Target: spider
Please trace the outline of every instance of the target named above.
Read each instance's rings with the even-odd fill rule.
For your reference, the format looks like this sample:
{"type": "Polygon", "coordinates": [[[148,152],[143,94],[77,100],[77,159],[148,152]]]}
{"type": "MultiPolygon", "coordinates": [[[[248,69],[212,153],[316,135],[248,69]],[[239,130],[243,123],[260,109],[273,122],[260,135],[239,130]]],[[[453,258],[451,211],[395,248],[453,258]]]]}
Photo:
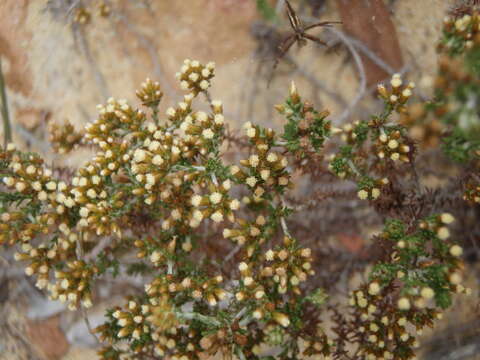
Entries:
{"type": "Polygon", "coordinates": [[[314,36],[307,33],[307,31],[313,28],[318,27],[329,26],[333,24],[340,24],[343,22],[335,21],[327,21],[316,23],[306,26],[300,20],[288,0],[285,0],[287,8],[287,15],[293,32],[284,39],[282,41],[278,47],[279,52],[275,60],[272,71],[272,75],[279,62],[282,57],[286,54],[293,44],[297,42],[298,46],[301,48],[307,44],[307,40],[311,40],[324,46],[328,46],[327,43],[314,36]]]}

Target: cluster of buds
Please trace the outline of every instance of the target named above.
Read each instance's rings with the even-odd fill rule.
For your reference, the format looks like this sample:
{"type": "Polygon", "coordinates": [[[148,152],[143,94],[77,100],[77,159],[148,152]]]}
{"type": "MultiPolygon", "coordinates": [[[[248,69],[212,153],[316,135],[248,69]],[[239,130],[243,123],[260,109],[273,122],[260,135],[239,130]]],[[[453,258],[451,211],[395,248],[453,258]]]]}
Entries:
{"type": "Polygon", "coordinates": [[[477,52],[480,41],[479,24],[480,16],[478,6],[465,5],[468,11],[446,18],[443,27],[443,36],[437,48],[439,54],[438,71],[434,80],[435,102],[424,105],[425,113],[423,117],[424,126],[428,128],[428,124],[439,122],[441,127],[436,133],[442,132],[442,147],[447,156],[460,163],[467,163],[471,160],[478,158],[480,151],[478,133],[478,117],[473,104],[478,102],[479,84],[477,52]]]}
{"type": "Polygon", "coordinates": [[[331,154],[329,160],[328,169],[332,172],[337,176],[342,179],[359,176],[360,174],[353,162],[353,155],[351,147],[344,147],[336,154],[331,154]]]}
{"type": "Polygon", "coordinates": [[[303,343],[302,341],[303,349],[302,354],[309,357],[321,355],[326,359],[330,359],[330,355],[335,349],[335,345],[333,341],[329,338],[320,327],[317,330],[316,334],[303,338],[303,343]]]}
{"type": "Polygon", "coordinates": [[[412,94],[412,90],[415,86],[414,82],[410,82],[407,86],[402,86],[403,82],[400,74],[394,74],[390,82],[391,90],[389,90],[382,84],[378,85],[378,92],[381,98],[393,109],[400,113],[404,112],[406,109],[405,105],[408,100],[412,94]]]}
{"type": "Polygon", "coordinates": [[[306,281],[309,275],[313,275],[311,251],[309,248],[301,248],[295,240],[287,236],[285,236],[283,245],[275,251],[271,249],[266,252],[265,257],[266,265],[260,271],[261,276],[269,282],[272,280],[276,284],[276,289],[280,295],[291,291],[299,296],[301,292],[299,286],[301,283],[306,281]]]}
{"type": "MultiPolygon", "coordinates": [[[[92,18],[92,13],[95,9],[84,7],[86,6],[80,6],[76,8],[74,15],[73,21],[81,25],[86,25],[90,23],[92,18]]],[[[99,16],[105,18],[109,16],[111,12],[110,7],[105,1],[101,0],[96,3],[96,11],[99,16]]]]}
{"type": "Polygon", "coordinates": [[[117,308],[112,314],[112,315],[120,329],[116,335],[119,338],[125,338],[130,337],[135,340],[139,340],[143,334],[149,334],[151,330],[149,324],[146,320],[151,314],[151,309],[149,305],[145,305],[133,299],[130,299],[127,304],[125,309],[117,308]]]}
{"type": "Polygon", "coordinates": [[[240,331],[240,327],[238,323],[234,323],[229,327],[222,327],[214,332],[204,336],[200,340],[200,345],[201,349],[207,355],[213,356],[219,352],[223,352],[223,357],[229,356],[232,352],[232,343],[246,349],[243,353],[248,359],[252,355],[247,347],[250,339],[240,331]]]}
{"type": "MultiPolygon", "coordinates": [[[[257,269],[254,263],[241,262],[239,266],[242,282],[242,288],[234,295],[238,301],[244,301],[250,299],[255,299],[258,303],[263,303],[274,294],[291,294],[300,295],[301,292],[299,287],[301,283],[306,281],[308,276],[314,274],[311,263],[311,250],[308,248],[300,248],[296,242],[297,241],[285,236],[283,245],[276,250],[268,250],[264,255],[264,265],[257,269]]],[[[264,311],[259,308],[252,313],[254,317],[260,319],[264,317],[264,311]]],[[[274,320],[278,322],[272,314],[274,320]]]]}
{"type": "MultiPolygon", "coordinates": [[[[464,59],[458,58],[453,58],[446,55],[439,56],[438,67],[438,72],[435,78],[434,85],[437,92],[442,94],[442,96],[448,96],[453,94],[459,84],[466,84],[470,83],[475,84],[476,82],[469,70],[465,65],[464,59]]],[[[436,110],[436,115],[441,116],[452,110],[451,107],[455,104],[442,104],[436,110]]]]}
{"type": "Polygon", "coordinates": [[[406,112],[402,113],[399,121],[401,125],[406,127],[411,138],[423,148],[434,148],[438,146],[440,142],[440,138],[444,130],[444,126],[440,121],[438,117],[445,113],[444,109],[438,108],[435,111],[435,116],[427,119],[428,114],[424,103],[415,103],[408,106],[406,112]]]}
{"type": "Polygon", "coordinates": [[[252,192],[252,198],[255,203],[262,201],[267,190],[271,190],[281,193],[288,187],[292,185],[290,179],[290,175],[286,168],[288,164],[287,158],[283,155],[271,149],[276,133],[271,129],[264,129],[259,126],[255,126],[248,122],[244,126],[246,134],[254,148],[254,152],[246,159],[241,160],[239,163],[245,167],[245,170],[235,165],[230,168],[231,174],[237,181],[246,185],[252,192]]]}
{"type": "MultiPolygon", "coordinates": [[[[367,285],[362,287],[358,290],[350,293],[350,305],[355,308],[355,312],[360,349],[360,354],[363,354],[366,359],[376,359],[380,358],[389,359],[395,359],[395,353],[401,350],[405,359],[411,358],[414,354],[412,350],[420,345],[416,336],[421,334],[421,329],[426,325],[430,324],[432,318],[436,318],[439,313],[431,309],[427,309],[421,312],[411,312],[405,313],[406,309],[402,311],[390,308],[385,299],[385,288],[382,288],[378,282],[374,280],[367,285]],[[414,325],[413,330],[408,330],[413,327],[410,324],[414,325]]],[[[399,303],[403,303],[405,298],[400,298],[399,303]]]]}
{"type": "Polygon", "coordinates": [[[217,186],[214,184],[210,184],[209,194],[203,195],[194,195],[191,199],[191,203],[195,210],[193,210],[192,217],[193,226],[196,227],[202,219],[209,218],[216,223],[222,222],[226,218],[233,222],[235,220],[233,212],[239,209],[241,203],[236,199],[232,199],[228,194],[229,190],[231,189],[232,183],[229,179],[227,179],[217,186]]]}
{"type": "Polygon", "coordinates": [[[174,360],[188,360],[197,358],[199,353],[201,353],[203,349],[200,344],[201,339],[200,338],[196,331],[173,327],[167,332],[159,334],[158,332],[152,333],[152,339],[154,342],[153,350],[155,355],[162,357],[166,356],[168,353],[168,358],[174,360]]]}
{"type": "Polygon", "coordinates": [[[444,32],[447,39],[439,44],[439,50],[443,51],[444,48],[453,55],[463,52],[466,49],[471,49],[474,45],[478,45],[480,42],[480,14],[476,11],[472,14],[466,14],[463,16],[458,18],[448,17],[444,19],[444,32]]]}
{"type": "Polygon", "coordinates": [[[68,214],[68,209],[74,206],[73,200],[68,193],[69,188],[65,182],[53,179],[51,170],[44,167],[42,159],[35,155],[20,153],[11,143],[0,156],[5,160],[6,167],[3,171],[2,181],[6,188],[16,192],[16,195],[5,203],[21,200],[31,200],[30,204],[40,207],[43,211],[39,214],[33,207],[31,213],[13,210],[1,213],[0,236],[0,243],[7,241],[12,244],[18,241],[27,242],[33,239],[35,235],[42,233],[46,234],[53,225],[63,220],[68,214]]]}
{"type": "Polygon", "coordinates": [[[133,109],[123,100],[117,100],[110,98],[106,106],[98,105],[100,115],[98,119],[87,125],[85,138],[100,148],[95,157],[80,169],[72,180],[73,188],[71,192],[74,196],[75,203],[80,206],[79,213],[81,219],[78,223],[79,228],[96,235],[107,235],[113,233],[120,236],[120,217],[113,215],[121,213],[125,205],[125,199],[128,195],[126,191],[121,191],[122,185],[125,189],[128,184],[123,184],[121,175],[125,166],[130,165],[133,151],[129,146],[128,141],[124,138],[128,133],[137,131],[137,135],[141,136],[139,131],[145,120],[145,115],[142,111],[133,109]],[[114,189],[103,181],[106,176],[117,176],[117,188],[114,189]]]}
{"type": "Polygon", "coordinates": [[[408,163],[413,160],[413,143],[409,140],[403,127],[388,120],[393,111],[404,112],[404,108],[414,86],[412,82],[402,89],[402,81],[399,75],[395,74],[391,81],[392,88],[389,92],[383,85],[379,85],[379,91],[385,102],[384,112],[379,116],[374,116],[368,121],[356,121],[351,124],[345,124],[342,128],[333,129],[332,133],[339,134],[345,145],[340,147],[338,152],[331,155],[328,167],[334,174],[343,179],[349,179],[355,181],[358,187],[358,197],[363,200],[377,200],[381,194],[384,187],[391,182],[387,177],[385,160],[398,161],[408,163]],[[369,138],[371,145],[367,149],[365,144],[369,138]]]}
{"type": "Polygon", "coordinates": [[[473,159],[478,158],[480,151],[478,144],[478,117],[473,105],[478,100],[479,84],[477,66],[478,61],[476,54],[480,39],[478,6],[475,10],[472,5],[466,5],[469,11],[464,14],[457,15],[445,19],[443,30],[443,37],[439,44],[437,49],[439,53],[438,70],[433,82],[435,97],[432,102],[415,104],[408,107],[406,112],[402,115],[401,122],[410,128],[410,135],[419,142],[421,146],[435,147],[442,141],[442,147],[447,156],[460,163],[467,163],[473,159]]]}
{"type": "Polygon", "coordinates": [[[164,265],[168,262],[167,260],[175,255],[180,249],[187,253],[192,250],[192,244],[190,238],[179,241],[179,237],[175,236],[172,238],[163,239],[159,240],[149,236],[142,239],[138,239],[134,241],[134,246],[138,249],[137,258],[142,259],[149,255],[149,259],[152,264],[157,267],[164,265]]]}
{"type": "MultiPolygon", "coordinates": [[[[148,320],[152,313],[152,309],[149,305],[145,305],[133,298],[129,298],[124,308],[116,307],[108,311],[107,316],[109,321],[100,326],[96,327],[93,331],[99,334],[100,341],[111,341],[115,339],[130,341],[131,348],[134,353],[138,353],[141,351],[146,350],[144,344],[140,339],[146,337],[151,339],[151,324],[148,320]]],[[[107,354],[115,353],[115,349],[110,347],[100,350],[99,355],[108,358],[107,354]]]]}
{"type": "Polygon", "coordinates": [[[72,124],[67,120],[64,125],[60,126],[54,122],[50,122],[49,127],[49,141],[51,144],[54,151],[60,154],[66,154],[70,152],[78,146],[83,138],[83,133],[76,131],[72,124]]]}
{"type": "Polygon", "coordinates": [[[206,154],[210,145],[218,137],[223,133],[224,125],[223,105],[221,101],[217,100],[213,100],[211,103],[212,112],[211,116],[201,110],[191,115],[186,116],[181,124],[180,129],[184,131],[187,136],[198,137],[201,143],[199,144],[200,152],[203,156],[206,154]]]}
{"type": "Polygon", "coordinates": [[[206,65],[202,65],[199,61],[186,59],[180,71],[176,75],[177,79],[179,79],[182,90],[189,90],[196,96],[198,93],[206,91],[211,85],[210,80],[214,77],[215,63],[211,62],[206,65]]]}
{"type": "Polygon", "coordinates": [[[340,134],[341,140],[349,145],[354,145],[359,139],[359,135],[362,131],[365,123],[357,120],[352,123],[348,123],[344,124],[341,128],[334,128],[332,132],[335,134],[340,134]]]}
{"type": "Polygon", "coordinates": [[[158,305],[158,298],[169,296],[173,294],[180,293],[187,295],[197,301],[204,301],[211,306],[216,306],[218,303],[226,298],[227,293],[220,285],[223,281],[223,277],[219,275],[208,279],[196,277],[186,277],[182,279],[178,279],[171,275],[164,276],[155,278],[151,283],[145,285],[145,290],[150,299],[150,303],[153,305],[158,305]]]}
{"type": "Polygon", "coordinates": [[[79,237],[77,233],[72,231],[70,227],[65,223],[61,223],[58,227],[61,233],[59,235],[57,239],[57,247],[59,252],[59,256],[63,259],[68,257],[69,253],[70,253],[74,250],[79,237]]]}
{"type": "Polygon", "coordinates": [[[410,158],[411,150],[410,146],[406,144],[405,137],[403,137],[400,129],[387,129],[387,131],[382,127],[380,130],[380,134],[378,137],[375,145],[377,150],[377,156],[381,159],[389,158],[394,161],[410,162],[410,158]]]}
{"type": "Polygon", "coordinates": [[[107,105],[100,104],[96,106],[99,113],[99,118],[85,126],[86,133],[85,138],[89,141],[98,146],[102,151],[107,151],[109,146],[118,146],[123,143],[117,143],[127,134],[140,136],[141,134],[137,133],[145,123],[146,117],[145,112],[139,109],[134,109],[129,105],[125,99],[116,99],[112,97],[107,100],[107,105]]]}
{"type": "Polygon", "coordinates": [[[465,192],[463,196],[463,199],[473,204],[479,204],[480,202],[480,184],[477,182],[471,182],[467,183],[465,192]]]}
{"type": "Polygon", "coordinates": [[[183,101],[178,102],[176,107],[168,107],[165,114],[166,114],[168,122],[167,123],[168,125],[173,124],[170,126],[166,129],[171,129],[175,128],[178,124],[182,123],[192,112],[192,101],[195,96],[193,93],[189,93],[183,96],[183,101]]]}
{"type": "Polygon", "coordinates": [[[235,228],[225,228],[223,231],[223,237],[231,239],[240,245],[245,247],[247,258],[250,258],[257,253],[259,248],[271,234],[271,232],[267,226],[267,220],[264,215],[258,215],[254,222],[245,221],[244,219],[237,219],[236,223],[239,227],[235,228]]]}
{"type": "Polygon", "coordinates": [[[25,269],[25,274],[29,276],[37,275],[37,280],[36,285],[39,289],[43,289],[47,287],[49,279],[49,273],[54,264],[57,259],[56,245],[48,249],[43,243],[37,248],[33,248],[30,244],[26,243],[22,245],[21,252],[15,253],[14,257],[16,261],[28,261],[29,265],[25,269]]]}
{"type": "Polygon", "coordinates": [[[98,15],[102,17],[107,17],[110,15],[111,11],[111,9],[109,5],[104,1],[100,0],[97,5],[98,15]]]}
{"type": "MultiPolygon", "coordinates": [[[[158,108],[162,95],[158,84],[147,79],[137,94],[144,105],[152,108],[151,116],[121,100],[109,99],[105,105],[98,106],[99,118],[85,128],[85,140],[96,148],[93,158],[78,169],[68,182],[56,181],[37,157],[8,148],[0,153],[2,192],[0,242],[25,242],[15,259],[29,262],[25,273],[38,276],[37,287],[48,289],[51,298],[67,302],[70,309],[91,306],[94,280],[110,269],[117,270],[118,261],[133,245],[138,251],[136,261],[126,271],[144,270],[152,273],[141,299],[129,298],[126,307],[109,310],[107,323],[96,328],[101,338],[113,345],[100,351],[102,357],[166,357],[177,360],[198,359],[202,354],[234,353],[240,358],[255,358],[260,340],[279,346],[287,357],[319,355],[336,357],[344,350],[340,343],[337,348],[321,329],[317,318],[306,319],[324,304],[326,296],[320,289],[305,295],[303,284],[314,274],[311,249],[302,247],[290,234],[286,218],[290,213],[284,194],[292,184],[288,156],[295,157],[294,166],[305,161],[301,153],[318,155],[325,139],[332,133],[340,133],[345,144],[330,163],[330,169],[342,178],[349,178],[358,182],[358,198],[376,200],[389,182],[384,171],[393,164],[382,159],[407,161],[412,152],[400,126],[388,124],[388,115],[405,104],[410,86],[403,88],[398,77],[394,76],[384,114],[369,121],[360,121],[332,130],[326,112],[318,113],[309,102],[302,102],[294,85],[281,111],[288,119],[283,135],[247,122],[245,129],[250,147],[249,155],[237,165],[224,166],[220,147],[225,136],[223,106],[220,101],[209,101],[210,111],[195,111],[191,105],[195,97],[209,88],[215,66],[187,60],[178,75],[182,87],[188,92],[176,106],[167,109],[164,121],[159,120],[158,108]],[[223,236],[236,242],[237,247],[226,257],[224,265],[237,254],[241,257],[238,278],[214,275],[210,261],[193,266],[198,257],[192,253],[192,241],[203,241],[214,234],[204,231],[211,224],[214,231],[223,230],[223,236]],[[241,202],[232,196],[234,184],[249,194],[242,199],[246,214],[239,214],[241,202]],[[281,244],[274,244],[280,229],[285,235],[281,244]],[[29,243],[35,238],[46,243],[35,247],[29,243]],[[56,281],[51,285],[48,278],[53,268],[56,281]],[[372,141],[369,150],[365,151],[367,139],[372,141]],[[121,341],[121,351],[114,348],[121,341]],[[226,220],[233,224],[220,224],[226,220]]],[[[417,231],[398,221],[390,223],[379,237],[388,259],[375,266],[369,281],[351,294],[352,315],[338,321],[338,334],[359,343],[359,354],[369,358],[392,358],[395,350],[410,357],[416,344],[410,324],[419,331],[439,316],[436,307],[448,307],[451,292],[470,293],[461,283],[461,247],[451,241],[448,226],[454,219],[448,213],[421,220],[417,231]]],[[[68,127],[55,129],[55,142],[66,144],[68,127]]]]}
{"type": "Polygon", "coordinates": [[[363,177],[358,183],[358,187],[359,189],[357,193],[359,199],[364,200],[368,199],[369,200],[374,200],[378,199],[381,194],[381,189],[386,186],[389,182],[388,178],[383,178],[375,180],[368,177],[363,177]]]}
{"type": "Polygon", "coordinates": [[[83,7],[78,7],[75,12],[73,20],[74,22],[79,24],[81,25],[85,25],[89,23],[91,19],[91,14],[89,10],[87,8],[83,7]]]}
{"type": "Polygon", "coordinates": [[[68,308],[71,310],[76,310],[81,302],[84,307],[88,308],[92,306],[92,301],[90,283],[95,275],[99,270],[95,267],[90,265],[83,261],[75,260],[66,263],[67,268],[62,271],[60,270],[55,271],[56,284],[48,284],[47,288],[50,293],[50,298],[53,300],[58,300],[62,302],[68,302],[68,308]]]}
{"type": "Polygon", "coordinates": [[[319,151],[323,146],[324,142],[331,132],[331,123],[325,119],[329,115],[329,111],[325,110],[321,112],[317,111],[310,102],[301,100],[294,82],[292,80],[289,96],[284,104],[274,106],[278,112],[287,118],[287,122],[284,128],[283,138],[286,142],[285,147],[295,155],[301,158],[319,151]]]}
{"type": "Polygon", "coordinates": [[[342,179],[351,179],[357,182],[358,189],[357,194],[359,199],[364,200],[377,200],[381,194],[383,188],[390,183],[387,177],[379,178],[375,179],[369,176],[363,175],[359,169],[355,164],[356,161],[363,162],[357,159],[351,146],[345,146],[336,154],[332,154],[328,166],[329,170],[342,179]]]}
{"type": "Polygon", "coordinates": [[[70,193],[74,196],[74,201],[79,207],[78,213],[81,219],[76,223],[78,228],[95,235],[109,235],[113,233],[121,236],[120,228],[116,221],[112,216],[115,210],[123,208],[124,204],[121,200],[124,194],[120,191],[112,196],[108,193],[103,180],[98,171],[98,167],[93,164],[88,164],[85,168],[79,169],[77,176],[73,177],[72,182],[73,188],[70,193]]]}
{"type": "Polygon", "coordinates": [[[365,355],[393,359],[393,350],[401,348],[405,353],[407,358],[413,356],[413,349],[419,345],[415,338],[425,326],[430,326],[434,320],[441,317],[441,313],[437,308],[446,308],[450,303],[450,293],[462,292],[468,294],[472,291],[461,286],[461,264],[459,258],[462,254],[461,247],[449,241],[449,231],[447,227],[455,220],[449,212],[429,217],[420,221],[416,232],[406,234],[403,222],[393,220],[388,222],[381,238],[395,244],[392,248],[389,263],[382,263],[375,266],[369,282],[350,294],[350,306],[356,308],[355,312],[359,325],[358,330],[362,339],[366,341],[360,345],[365,355]],[[398,296],[393,304],[387,295],[391,293],[392,288],[399,288],[398,296]],[[415,334],[410,330],[408,324],[412,324],[415,330],[415,334]]]}
{"type": "Polygon", "coordinates": [[[154,82],[148,78],[141,85],[141,89],[136,91],[136,95],[140,100],[144,106],[156,108],[159,104],[163,95],[163,93],[158,82],[154,82]]]}

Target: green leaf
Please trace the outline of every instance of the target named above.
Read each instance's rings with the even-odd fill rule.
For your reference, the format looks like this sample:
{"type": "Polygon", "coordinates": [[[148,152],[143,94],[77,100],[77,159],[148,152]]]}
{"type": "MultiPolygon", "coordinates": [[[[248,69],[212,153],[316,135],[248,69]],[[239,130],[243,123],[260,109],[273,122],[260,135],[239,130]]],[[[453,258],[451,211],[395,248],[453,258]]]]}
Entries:
{"type": "Polygon", "coordinates": [[[271,21],[275,21],[277,17],[275,10],[268,2],[267,0],[257,0],[256,5],[257,5],[257,9],[265,20],[271,21]]]}
{"type": "Polygon", "coordinates": [[[437,305],[444,309],[448,308],[452,303],[452,301],[450,293],[448,289],[437,289],[435,293],[435,301],[437,305]]]}

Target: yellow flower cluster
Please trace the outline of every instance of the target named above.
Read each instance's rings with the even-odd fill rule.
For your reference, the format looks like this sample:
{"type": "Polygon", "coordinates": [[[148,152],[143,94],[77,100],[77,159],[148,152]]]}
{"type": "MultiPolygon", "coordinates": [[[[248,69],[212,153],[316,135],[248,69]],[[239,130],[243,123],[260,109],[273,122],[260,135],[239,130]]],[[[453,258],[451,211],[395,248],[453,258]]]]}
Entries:
{"type": "Polygon", "coordinates": [[[63,181],[59,181],[53,178],[52,171],[44,167],[42,159],[32,154],[22,154],[15,151],[15,146],[10,143],[2,156],[8,164],[8,174],[2,177],[3,184],[9,189],[16,192],[21,199],[30,199],[39,206],[43,207],[44,211],[32,217],[26,217],[23,212],[12,210],[1,213],[0,234],[0,243],[8,242],[12,244],[19,242],[29,242],[39,234],[46,234],[57,225],[66,221],[69,211],[75,204],[69,193],[69,186],[63,181]]]}
{"type": "Polygon", "coordinates": [[[183,90],[190,90],[196,96],[198,93],[206,91],[211,85],[210,80],[214,77],[215,63],[211,62],[204,66],[199,61],[195,60],[186,59],[180,71],[176,74],[176,78],[180,80],[180,85],[183,90]]]}
{"type": "Polygon", "coordinates": [[[76,131],[72,124],[67,120],[62,126],[60,126],[52,121],[49,125],[49,141],[52,146],[54,151],[62,155],[70,152],[77,147],[80,143],[82,139],[83,135],[81,132],[76,131]]]}
{"type": "MultiPolygon", "coordinates": [[[[349,305],[355,308],[356,321],[360,332],[365,342],[361,344],[361,352],[366,358],[373,359],[383,358],[388,359],[395,359],[395,349],[401,348],[408,356],[413,356],[413,349],[419,346],[416,336],[421,334],[423,327],[432,325],[434,320],[442,317],[441,311],[437,310],[438,304],[437,294],[433,288],[427,285],[410,286],[406,278],[416,273],[419,280],[423,279],[423,273],[428,274],[431,266],[445,266],[448,270],[447,279],[447,288],[442,287],[441,291],[461,292],[468,294],[472,291],[461,285],[460,265],[457,258],[463,253],[459,245],[448,245],[449,229],[445,226],[450,224],[455,220],[450,213],[444,213],[433,219],[424,220],[418,223],[421,231],[431,232],[440,241],[448,244],[446,255],[444,244],[432,245],[435,250],[443,254],[444,263],[435,262],[423,256],[421,260],[412,262],[403,254],[410,249],[415,252],[423,252],[423,245],[419,245],[422,240],[408,237],[397,240],[396,247],[391,254],[391,262],[397,269],[393,279],[382,278],[382,272],[377,273],[370,282],[362,286],[357,290],[350,293],[349,305]],[[399,295],[392,304],[391,294],[393,287],[399,291],[399,295]]],[[[390,235],[384,234],[386,238],[390,235]]]]}
{"type": "Polygon", "coordinates": [[[54,300],[59,300],[62,302],[68,302],[68,307],[70,310],[74,310],[78,308],[80,302],[84,307],[88,308],[92,306],[92,299],[90,287],[90,282],[93,276],[98,270],[94,267],[90,266],[83,261],[74,260],[66,263],[67,267],[64,271],[55,271],[56,284],[48,284],[47,288],[50,293],[50,298],[54,300]]]}
{"type": "Polygon", "coordinates": [[[400,113],[406,111],[405,104],[412,95],[412,91],[415,86],[413,82],[408,83],[406,86],[402,86],[403,82],[400,74],[394,74],[390,82],[391,90],[387,90],[387,89],[383,84],[378,85],[378,92],[381,98],[382,98],[392,106],[396,111],[400,113]]]}
{"type": "Polygon", "coordinates": [[[388,134],[383,130],[376,142],[377,154],[380,159],[388,158],[394,161],[400,160],[404,162],[408,162],[411,160],[408,156],[411,150],[409,145],[405,144],[405,140],[402,136],[399,130],[394,130],[388,134]]]}
{"type": "Polygon", "coordinates": [[[147,78],[144,83],[141,84],[141,89],[136,91],[137,97],[141,100],[143,105],[150,107],[154,107],[158,106],[161,100],[163,93],[160,88],[160,84],[157,82],[153,82],[151,79],[147,78]]]}

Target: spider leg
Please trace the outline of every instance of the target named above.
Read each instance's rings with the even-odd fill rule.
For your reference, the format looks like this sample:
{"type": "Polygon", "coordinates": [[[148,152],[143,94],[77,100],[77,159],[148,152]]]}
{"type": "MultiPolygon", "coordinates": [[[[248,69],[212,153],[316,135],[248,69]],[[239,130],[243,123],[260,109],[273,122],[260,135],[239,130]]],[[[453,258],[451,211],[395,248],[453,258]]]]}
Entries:
{"type": "Polygon", "coordinates": [[[308,39],[313,41],[321,45],[328,47],[328,44],[325,42],[316,37],[306,33],[304,33],[303,36],[308,39]]]}
{"type": "Polygon", "coordinates": [[[313,28],[318,27],[330,26],[333,24],[342,24],[342,22],[338,21],[323,21],[325,22],[321,22],[309,25],[304,28],[304,31],[306,31],[313,28]]]}
{"type": "Polygon", "coordinates": [[[285,2],[287,6],[287,13],[289,21],[293,30],[296,31],[296,32],[300,30],[302,24],[288,0],[285,0],[285,2]]]}
{"type": "Polygon", "coordinates": [[[285,38],[281,43],[278,48],[280,53],[276,56],[275,61],[273,65],[271,73],[268,80],[267,87],[269,86],[274,74],[275,70],[279,63],[281,58],[283,58],[288,51],[291,47],[296,41],[296,34],[292,34],[285,38]]]}
{"type": "Polygon", "coordinates": [[[289,49],[292,46],[296,39],[296,34],[294,33],[285,38],[278,47],[278,49],[280,52],[278,57],[283,57],[284,55],[289,49]]]}

